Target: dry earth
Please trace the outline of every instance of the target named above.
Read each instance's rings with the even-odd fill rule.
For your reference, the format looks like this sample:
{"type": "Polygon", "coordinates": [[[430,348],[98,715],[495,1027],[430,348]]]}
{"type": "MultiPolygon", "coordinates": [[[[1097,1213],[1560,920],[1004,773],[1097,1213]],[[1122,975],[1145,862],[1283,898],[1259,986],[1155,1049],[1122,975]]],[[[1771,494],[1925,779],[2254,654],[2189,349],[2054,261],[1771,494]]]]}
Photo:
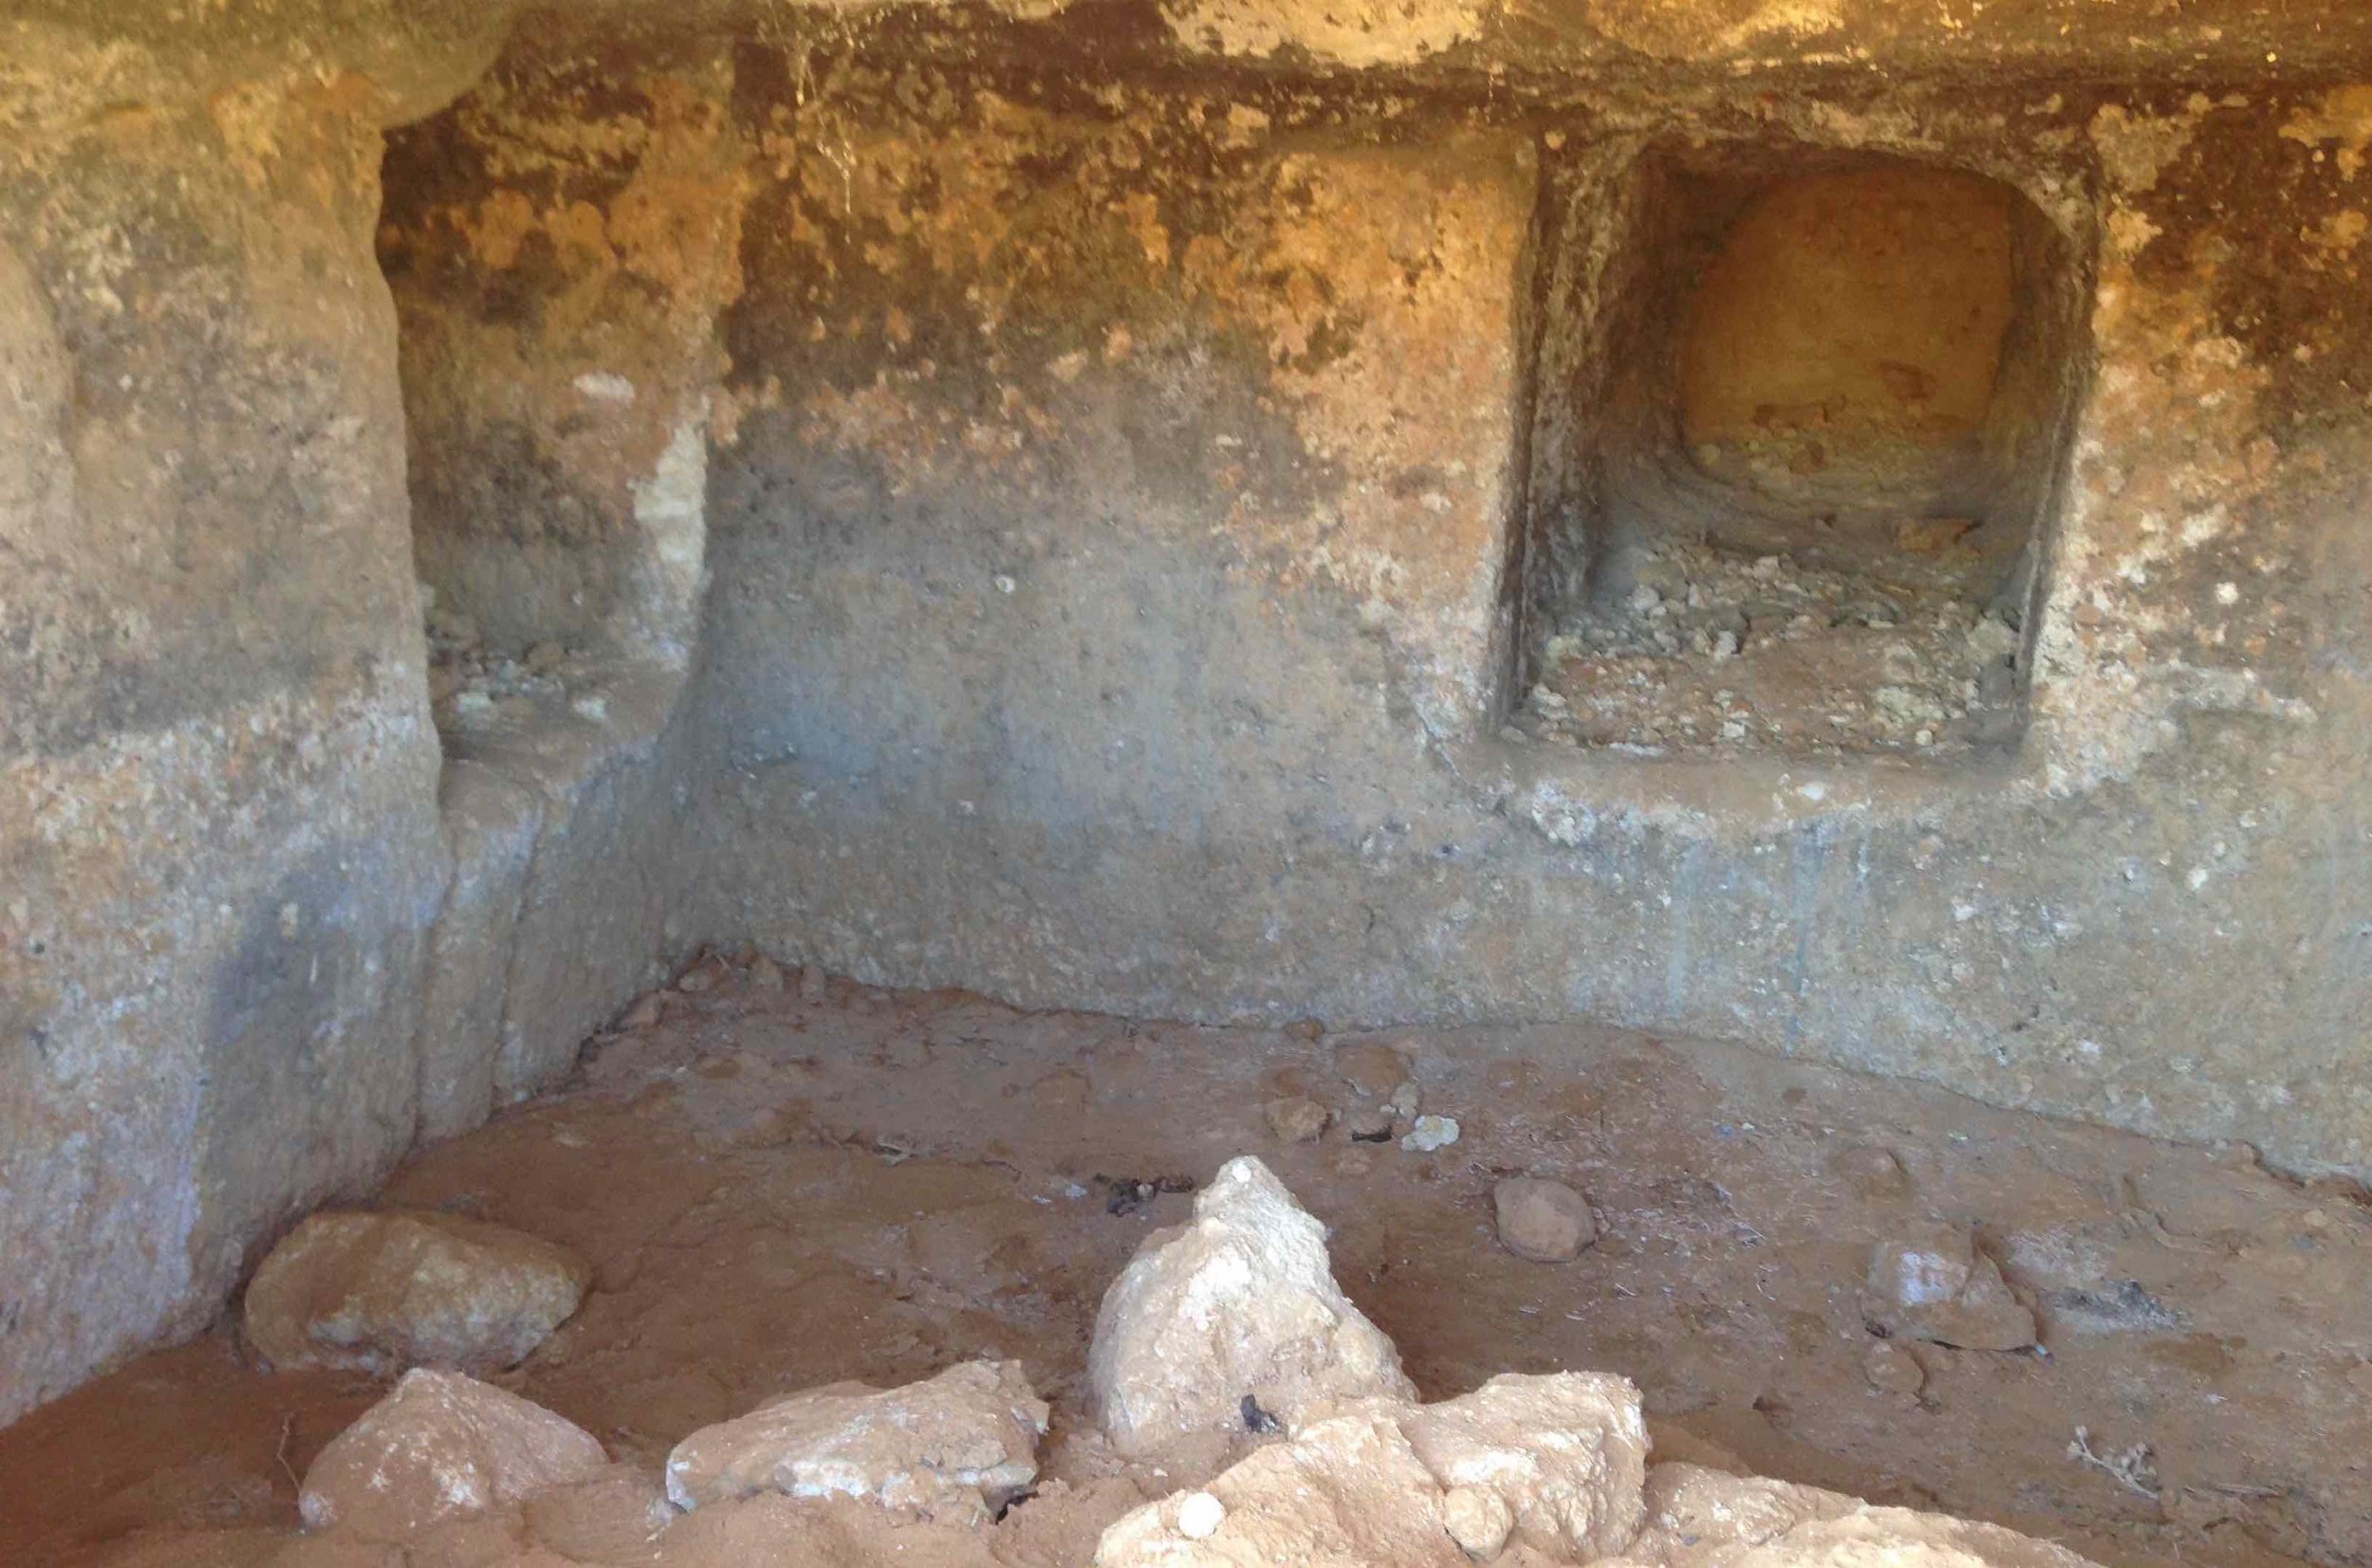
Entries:
{"type": "MultiPolygon", "coordinates": [[[[2203,1151],[1980,1107],[1947,1094],[1712,1046],[1568,1027],[1371,1034],[1409,1059],[1427,1111],[1456,1117],[1460,1140],[1431,1154],[1346,1139],[1343,1118],[1360,1098],[1336,1072],[1337,1039],[1016,1011],[963,993],[891,994],[836,981],[811,1001],[712,962],[702,990],[666,992],[657,1022],[597,1039],[571,1086],[414,1157],[380,1197],[517,1225],[583,1251],[598,1273],[581,1314],[502,1383],[586,1427],[619,1458],[652,1471],[679,1437],[788,1390],[846,1377],[896,1384],[973,1356],[1017,1356],[1055,1409],[1045,1497],[1010,1514],[997,1548],[1011,1562],[1084,1563],[1097,1529],[1138,1493],[1081,1430],[1087,1339],[1099,1297],[1147,1232],[1186,1213],[1184,1188],[1239,1151],[1259,1153],[1324,1221],[1344,1286],[1396,1340],[1427,1398],[1463,1392],[1501,1370],[1611,1369],[1640,1383],[1663,1456],[1714,1443],[1765,1473],[1999,1522],[2109,1562],[2358,1562],[2372,1554],[2365,1319],[2372,1217],[2354,1189],[2288,1184],[2238,1149],[2203,1151]],[[1875,1387],[1860,1290],[1873,1245],[1928,1216],[1971,1223],[2042,1319],[2045,1355],[1908,1348],[1925,1385],[1913,1395],[1898,1356],[1875,1387]],[[1601,1239],[1570,1265],[1525,1263],[1494,1239],[1492,1184],[1515,1172],[1561,1177],[1589,1196],[1601,1239]],[[1337,1119],[1314,1143],[1279,1144],[1262,1106],[1296,1092],[1329,1103],[1337,1119]],[[2100,1465],[2070,1451],[2080,1427],[2100,1465]]],[[[0,1432],[0,1560],[18,1565],[232,1561],[268,1554],[295,1523],[295,1476],[386,1385],[353,1374],[250,1372],[227,1330],[134,1363],[0,1432]]]]}

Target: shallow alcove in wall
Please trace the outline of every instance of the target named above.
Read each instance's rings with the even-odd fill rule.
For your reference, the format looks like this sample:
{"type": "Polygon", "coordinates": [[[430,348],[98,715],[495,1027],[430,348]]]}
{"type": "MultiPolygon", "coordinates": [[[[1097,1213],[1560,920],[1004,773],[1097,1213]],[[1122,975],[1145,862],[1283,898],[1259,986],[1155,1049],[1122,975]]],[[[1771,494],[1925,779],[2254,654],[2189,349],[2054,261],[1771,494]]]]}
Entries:
{"type": "Polygon", "coordinates": [[[388,137],[378,253],[398,303],[416,563],[427,594],[433,695],[448,748],[576,702],[600,718],[599,687],[622,669],[682,670],[691,642],[704,547],[705,400],[716,373],[713,313],[736,234],[720,105],[700,90],[699,63],[658,58],[629,68],[593,53],[554,61],[511,59],[453,108],[388,137]]]}
{"type": "Polygon", "coordinates": [[[1700,748],[1822,755],[1883,752],[1974,755],[2014,745],[2022,727],[2025,629],[2038,585],[2081,361],[2082,283],[2073,247],[2018,190],[1976,173],[1864,153],[1800,146],[1712,143],[1584,154],[1551,171],[1550,243],[1582,248],[1587,266],[1545,268],[1536,450],[1566,471],[1536,475],[1520,722],[1546,735],[1668,754],[1700,748]]]}
{"type": "Polygon", "coordinates": [[[414,551],[425,609],[430,692],[445,766],[438,799],[454,870],[435,932],[421,1027],[421,1132],[432,1137],[459,1133],[567,1068],[581,1042],[663,966],[677,850],[678,715],[694,652],[705,564],[708,420],[721,362],[715,318],[738,286],[739,189],[722,42],[697,37],[624,42],[539,38],[515,47],[450,108],[387,136],[377,250],[397,307],[414,551]]]}

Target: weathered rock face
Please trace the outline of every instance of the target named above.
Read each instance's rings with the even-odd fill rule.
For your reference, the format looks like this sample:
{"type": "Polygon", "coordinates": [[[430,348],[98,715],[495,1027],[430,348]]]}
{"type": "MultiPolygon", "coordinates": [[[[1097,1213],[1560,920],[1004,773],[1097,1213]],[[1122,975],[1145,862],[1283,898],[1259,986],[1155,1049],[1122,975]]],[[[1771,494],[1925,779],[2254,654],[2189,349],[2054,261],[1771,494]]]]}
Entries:
{"type": "Polygon", "coordinates": [[[1194,1221],[1149,1237],[1101,1303],[1090,1353],[1089,1389],[1096,1418],[1121,1452],[1143,1456],[1190,1438],[1246,1432],[1246,1400],[1288,1427],[1321,1403],[1370,1397],[1408,1401],[1416,1396],[1392,1344],[1342,1293],[1329,1269],[1323,1225],[1304,1210],[1261,1161],[1248,1156],[1228,1162],[1196,1197],[1194,1221]]]}
{"type": "Polygon", "coordinates": [[[389,135],[377,249],[397,305],[416,563],[429,596],[430,691],[445,753],[444,821],[456,867],[434,947],[423,1024],[423,1131],[446,1136],[565,1070],[582,1042],[672,960],[667,913],[684,873],[676,804],[688,763],[676,729],[704,585],[707,418],[724,363],[714,326],[719,306],[737,290],[743,147],[726,103],[732,87],[728,41],[701,31],[642,35],[553,57],[537,28],[454,110],[389,135]]]}
{"type": "Polygon", "coordinates": [[[1513,1539],[1557,1560],[1587,1561],[1621,1552],[1640,1527],[1648,1441],[1637,1389],[1621,1376],[1563,1372],[1547,1375],[1501,1374],[1472,1393],[1408,1411],[1398,1418],[1418,1458],[1446,1492],[1490,1492],[1507,1506],[1513,1539]]]}
{"type": "Polygon", "coordinates": [[[266,45],[242,74],[187,97],[189,62],[79,29],[0,25],[0,1249],[10,1260],[0,1298],[0,1421],[138,1345],[201,1325],[230,1291],[256,1237],[337,1190],[373,1182],[411,1143],[417,1082],[412,1048],[426,932],[445,879],[406,522],[393,319],[370,249],[383,94],[333,69],[293,71],[266,45]]]}
{"type": "Polygon", "coordinates": [[[1644,1485],[1643,1528],[1622,1554],[1630,1560],[1661,1564],[1665,1568],[1698,1568],[1779,1539],[1801,1524],[1844,1517],[1862,1505],[1858,1500],[1844,1494],[1757,1477],[1733,1474],[1693,1464],[1661,1463],[1647,1469],[1644,1485]]]}
{"type": "Polygon", "coordinates": [[[1047,1428],[1048,1406],[1035,1395],[1017,1362],[980,1362],[960,1364],[922,1383],[887,1391],[846,1382],[786,1395],[739,1419],[695,1431],[674,1449],[667,1462],[667,1493],[677,1507],[690,1508],[772,1491],[802,1498],[854,1497],[899,1513],[956,1525],[978,1524],[1035,1477],[1035,1444],[1047,1428]]]}
{"type": "Polygon", "coordinates": [[[557,1245],[507,1227],[439,1212],[322,1212],[306,1218],[266,1259],[246,1291],[242,1320],[249,1345],[267,1365],[278,1370],[331,1365],[384,1373],[422,1366],[490,1370],[516,1365],[576,1310],[592,1275],[584,1261],[557,1245]]]}
{"type": "MultiPolygon", "coordinates": [[[[2314,93],[2222,96],[2004,84],[2016,114],[1914,72],[1874,101],[1820,101],[1779,73],[1745,99],[1679,65],[1729,48],[1692,32],[1720,7],[1679,7],[1662,73],[1604,80],[1590,119],[1521,133],[1448,90],[1371,115],[1357,87],[1076,91],[1077,72],[1023,70],[910,92],[883,49],[744,50],[735,72],[760,157],[745,215],[744,289],[726,313],[733,438],[714,453],[708,521],[714,865],[700,923],[843,969],[1143,1014],[1340,1021],[1575,1016],[1749,1039],[2155,1131],[2255,1136],[2280,1158],[2359,1160],[2372,1146],[2338,1042],[2368,983],[2344,954],[2364,877],[2337,878],[2342,913],[2289,892],[2364,842],[2339,780],[2364,768],[2358,661],[2368,562],[2342,519],[2367,419],[2338,383],[2366,349],[2350,309],[2348,113],[2314,93]],[[1904,162],[1976,173],[2013,194],[2012,258],[2040,280],[2003,349],[2001,401],[2038,411],[2015,431],[2038,591],[2017,606],[2015,733],[1981,757],[1708,762],[1495,739],[1526,597],[1574,562],[1529,533],[1603,505],[1584,438],[1609,391],[1607,343],[1539,332],[1551,301],[1640,300],[1614,264],[1689,275],[1672,250],[1616,244],[1670,147],[1774,174],[1904,162]]],[[[1913,46],[1869,9],[1823,34],[1913,46]]]]}
{"type": "Polygon", "coordinates": [[[1870,1504],[1844,1494],[1683,1465],[1662,1465],[1648,1472],[1648,1525],[1614,1562],[1672,1568],[1779,1568],[1783,1565],[1884,1561],[1925,1568],[2085,1568],[2088,1560],[2063,1547],[1988,1524],[1870,1504]]]}
{"type": "Polygon", "coordinates": [[[442,1522],[525,1500],[543,1490],[593,1481],[609,1464],[600,1443],[577,1427],[534,1404],[462,1374],[418,1370],[407,1374],[389,1395],[325,1448],[306,1474],[299,1507],[309,1528],[340,1530],[352,1540],[402,1541],[442,1522]]]}
{"type": "Polygon", "coordinates": [[[633,686],[606,692],[609,717],[516,749],[505,777],[445,775],[444,819],[406,483],[397,323],[374,248],[383,125],[432,110],[486,70],[507,29],[503,8],[363,4],[241,6],[200,22],[129,3],[0,20],[0,544],[13,581],[0,611],[0,1048],[32,1053],[0,1096],[0,1231],[13,1266],[0,1304],[0,1420],[64,1388],[130,1347],[197,1327],[228,1295],[257,1239],[331,1196],[367,1190],[417,1135],[454,1134],[566,1064],[585,1033],[638,988],[662,942],[667,770],[656,739],[667,707],[633,686]]]}
{"type": "Polygon", "coordinates": [[[1287,1442],[1262,1448],[1215,1478],[1205,1494],[1182,1493],[1135,1511],[1109,1527],[1097,1546],[1097,1568],[1357,1568],[1383,1562],[1414,1568],[1458,1568],[1469,1560],[1444,1527],[1442,1493],[1389,1414],[1362,1412],[1320,1419],[1287,1442]],[[1218,1501],[1215,1511],[1193,1500],[1204,1494],[1218,1501]]]}
{"type": "Polygon", "coordinates": [[[1935,447],[1981,429],[1995,394],[2004,338],[2015,316],[2010,190],[1992,181],[1903,166],[1884,166],[1783,182],[1762,194],[1731,229],[1680,323],[1678,380],[1682,438],[1693,444],[1757,443],[1815,427],[1826,444],[1825,460],[1891,442],[1935,447]]]}
{"type": "Polygon", "coordinates": [[[466,622],[488,651],[521,655],[546,641],[680,666],[693,646],[700,588],[710,396],[725,368],[715,318],[740,289],[740,222],[748,153],[730,112],[731,54],[717,40],[698,33],[640,35],[612,49],[540,63],[529,48],[493,72],[460,109],[392,136],[379,254],[398,304],[417,563],[441,613],[466,622]]]}

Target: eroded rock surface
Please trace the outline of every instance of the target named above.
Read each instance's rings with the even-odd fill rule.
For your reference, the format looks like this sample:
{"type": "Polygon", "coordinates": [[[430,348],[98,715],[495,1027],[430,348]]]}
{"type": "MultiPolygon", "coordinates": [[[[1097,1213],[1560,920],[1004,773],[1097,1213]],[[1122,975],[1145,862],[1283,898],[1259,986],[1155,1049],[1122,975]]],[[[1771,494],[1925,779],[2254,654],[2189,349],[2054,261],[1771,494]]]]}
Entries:
{"type": "Polygon", "coordinates": [[[1664,1463],[1649,1467],[1644,1481],[1644,1525],[1623,1554],[1629,1560],[1670,1568],[1700,1568],[1776,1539],[1801,1524],[1842,1517],[1861,1506],[1859,1501],[1843,1493],[1730,1472],[1693,1463],[1664,1463]]]}
{"type": "Polygon", "coordinates": [[[924,1382],[887,1391],[850,1381],[805,1391],[769,1402],[748,1415],[694,1432],[670,1453],[666,1485],[671,1502],[683,1508],[772,1491],[798,1498],[851,1497],[921,1519],[957,1524],[978,1523],[1035,1477],[1035,1443],[1046,1430],[1048,1412],[1016,1362],[979,1361],[955,1366],[924,1382]]]}
{"type": "Polygon", "coordinates": [[[1245,1399],[1288,1426],[1320,1402],[1369,1397],[1415,1400],[1395,1347],[1345,1297],[1330,1273],[1324,1228],[1259,1160],[1246,1155],[1227,1163],[1195,1200],[1194,1221],[1150,1236],[1103,1301],[1089,1356],[1090,1396],[1096,1418],[1121,1452],[1143,1455],[1184,1437],[1243,1430],[1245,1399]]]}
{"type": "MultiPolygon", "coordinates": [[[[1490,1491],[1507,1503],[1515,1539],[1551,1557],[1581,1561],[1620,1552],[1640,1527],[1648,1440],[1637,1389],[1622,1376],[1569,1372],[1542,1375],[1503,1374],[1470,1393],[1409,1411],[1398,1418],[1415,1451],[1440,1487],[1490,1491]]],[[[1470,1519],[1488,1512],[1469,1504],[1460,1511],[1470,1519]]]]}
{"type": "Polygon", "coordinates": [[[1873,1252],[1862,1301],[1868,1318],[1893,1335],[1967,1349],[2008,1351],[2027,1348],[2037,1343],[2034,1313],[2012,1295],[1995,1262],[1975,1248],[1967,1230],[1951,1225],[1930,1224],[1911,1227],[1881,1243],[1873,1252]]]}
{"type": "Polygon", "coordinates": [[[307,1217],[268,1255],[246,1292],[243,1327],[252,1351],[276,1370],[328,1366],[381,1373],[422,1365],[485,1370],[515,1365],[576,1311],[591,1277],[586,1264],[566,1249],[515,1229],[436,1211],[323,1212],[307,1217]]]}
{"type": "Polygon", "coordinates": [[[1097,1568],[1367,1568],[1387,1562],[1398,1568],[1458,1568],[1469,1560],[1445,1527],[1442,1492],[1388,1411],[1367,1410],[1316,1421],[1290,1441],[1262,1448],[1216,1477],[1204,1491],[1179,1494],[1131,1512],[1105,1531],[1096,1553],[1097,1568]],[[1216,1498],[1218,1518],[1199,1498],[1216,1498]]]}
{"type": "Polygon", "coordinates": [[[1891,1507],[1877,1507],[1837,1492],[1677,1465],[1657,1467],[1650,1479],[1650,1524],[1621,1558],[1608,1559],[1626,1568],[1843,1568],[1848,1564],[1888,1564],[1890,1568],[2087,1568],[2088,1559],[2060,1546],[1989,1524],[1891,1507]]]}
{"type": "Polygon", "coordinates": [[[1445,1493],[1443,1507],[1445,1528],[1461,1549],[1477,1561],[1492,1560],[1504,1549],[1514,1525],[1513,1512],[1500,1493],[1488,1487],[1456,1486],[1445,1493]]]}
{"type": "Polygon", "coordinates": [[[312,1529],[338,1528],[353,1539],[400,1541],[444,1521],[519,1502],[552,1488],[590,1482],[606,1470],[608,1457],[593,1436],[546,1409],[466,1375],[422,1369],[406,1374],[394,1392],[324,1448],[306,1473],[299,1498],[302,1517],[312,1529]]]}

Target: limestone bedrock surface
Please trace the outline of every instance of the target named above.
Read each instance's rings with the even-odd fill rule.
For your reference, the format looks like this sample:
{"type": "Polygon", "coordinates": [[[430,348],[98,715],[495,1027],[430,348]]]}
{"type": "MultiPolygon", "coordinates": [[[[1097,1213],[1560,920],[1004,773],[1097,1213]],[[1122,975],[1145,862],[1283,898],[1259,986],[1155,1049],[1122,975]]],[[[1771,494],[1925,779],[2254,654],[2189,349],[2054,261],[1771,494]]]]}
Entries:
{"type": "Polygon", "coordinates": [[[593,1436],[544,1408],[467,1375],[423,1369],[407,1373],[393,1392],[324,1448],[305,1475],[299,1508],[308,1528],[338,1529],[358,1540],[401,1541],[443,1521],[522,1501],[547,1489],[594,1480],[608,1467],[607,1455],[593,1436]]]}
{"type": "Polygon", "coordinates": [[[434,1211],[322,1212],[307,1217],[269,1254],[246,1291],[242,1322],[249,1345],[266,1364],[280,1370],[323,1366],[385,1373],[421,1366],[490,1370],[516,1365],[576,1311],[592,1276],[585,1263],[564,1247],[506,1227],[434,1211]]]}
{"type": "Polygon", "coordinates": [[[1047,1427],[1048,1406],[1035,1394],[1017,1361],[977,1361],[957,1365],[923,1382],[887,1391],[850,1381],[795,1393],[769,1402],[745,1416],[694,1432],[676,1446],[666,1463],[669,1500],[683,1509],[773,1490],[798,1498],[852,1497],[920,1518],[956,1525],[979,1524],[1035,1477],[1035,1445],[1047,1427]]]}
{"type": "Polygon", "coordinates": [[[1324,1229],[1259,1159],[1243,1155],[1226,1163],[1196,1198],[1192,1222],[1149,1236],[1100,1306],[1089,1358],[1089,1394],[1096,1419],[1121,1452],[1143,1456],[1182,1439],[1245,1432],[1245,1399],[1289,1427],[1319,1402],[1371,1396],[1412,1401],[1416,1395],[1393,1344],[1344,1294],[1331,1274],[1324,1229]]]}

